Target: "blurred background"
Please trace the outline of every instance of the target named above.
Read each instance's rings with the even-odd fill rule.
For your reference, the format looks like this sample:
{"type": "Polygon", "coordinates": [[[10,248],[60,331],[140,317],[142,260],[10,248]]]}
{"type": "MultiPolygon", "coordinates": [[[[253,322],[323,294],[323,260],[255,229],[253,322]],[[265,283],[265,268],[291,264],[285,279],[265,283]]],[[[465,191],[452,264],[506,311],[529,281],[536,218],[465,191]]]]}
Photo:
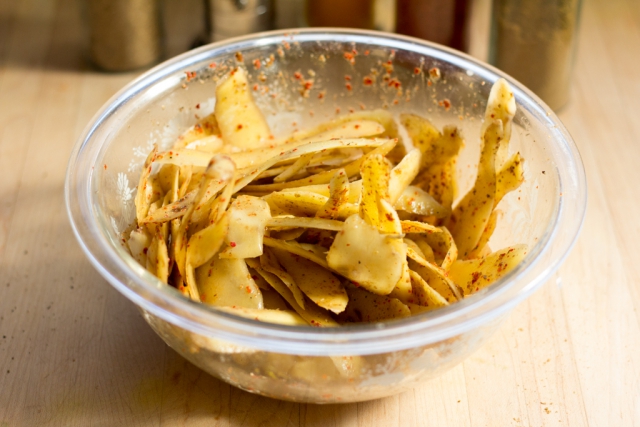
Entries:
{"type": "Polygon", "coordinates": [[[435,42],[470,54],[498,67],[529,87],[555,109],[561,108],[568,101],[570,76],[575,52],[581,0],[82,0],[82,10],[89,34],[87,50],[92,65],[104,71],[127,71],[145,68],[197,46],[255,32],[277,29],[312,27],[344,27],[394,32],[435,42]]]}

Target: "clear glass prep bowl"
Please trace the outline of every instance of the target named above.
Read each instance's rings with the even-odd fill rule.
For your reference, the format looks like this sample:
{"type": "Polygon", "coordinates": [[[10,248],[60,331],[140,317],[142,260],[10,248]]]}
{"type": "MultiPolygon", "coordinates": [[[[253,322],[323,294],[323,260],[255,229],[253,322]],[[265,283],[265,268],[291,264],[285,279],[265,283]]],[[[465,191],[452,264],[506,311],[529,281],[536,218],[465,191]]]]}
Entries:
{"type": "Polygon", "coordinates": [[[377,32],[337,29],[310,29],[293,32],[267,32],[205,46],[160,64],[123,88],[95,115],[74,148],[68,168],[65,189],[67,207],[74,232],[93,266],[117,289],[137,305],[150,325],[172,348],[205,371],[240,388],[275,398],[318,403],[363,401],[399,393],[459,363],[491,335],[507,313],[551,276],[571,249],[582,223],[586,202],[586,185],[583,167],[574,142],[554,113],[535,95],[505,74],[462,53],[420,40],[377,32]],[[473,183],[479,150],[479,131],[491,84],[502,76],[513,86],[518,110],[514,120],[511,151],[520,151],[525,159],[525,184],[500,203],[504,215],[489,245],[495,249],[518,243],[528,243],[530,251],[523,263],[493,286],[447,308],[396,321],[331,329],[274,325],[240,318],[191,301],[162,283],[136,263],[121,244],[121,233],[135,218],[133,202],[140,167],[154,143],[166,149],[179,134],[213,109],[216,80],[238,64],[248,69],[255,96],[276,135],[285,134],[354,110],[384,108],[394,113],[412,112],[429,117],[437,126],[456,124],[467,141],[459,163],[461,195],[473,183]]]}

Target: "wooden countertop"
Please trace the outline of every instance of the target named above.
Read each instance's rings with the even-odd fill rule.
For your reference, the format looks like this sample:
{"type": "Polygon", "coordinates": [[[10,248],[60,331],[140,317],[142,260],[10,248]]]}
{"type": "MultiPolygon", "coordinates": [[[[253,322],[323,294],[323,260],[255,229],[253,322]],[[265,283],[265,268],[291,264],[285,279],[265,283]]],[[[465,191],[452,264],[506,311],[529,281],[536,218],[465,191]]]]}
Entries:
{"type": "Polygon", "coordinates": [[[63,201],[63,181],[68,157],[77,136],[96,110],[135,74],[109,74],[92,71],[84,62],[77,6],[75,1],[0,0],[0,427],[31,426],[414,426],[640,426],[640,190],[640,2],[635,0],[585,1],[571,102],[560,114],[581,150],[589,182],[589,205],[583,230],[575,248],[555,278],[517,308],[493,338],[461,365],[416,389],[397,396],[367,403],[327,406],[288,403],[255,396],[218,381],[186,362],[158,338],[131,303],[107,284],[90,265],[72,235],[63,201]]]}

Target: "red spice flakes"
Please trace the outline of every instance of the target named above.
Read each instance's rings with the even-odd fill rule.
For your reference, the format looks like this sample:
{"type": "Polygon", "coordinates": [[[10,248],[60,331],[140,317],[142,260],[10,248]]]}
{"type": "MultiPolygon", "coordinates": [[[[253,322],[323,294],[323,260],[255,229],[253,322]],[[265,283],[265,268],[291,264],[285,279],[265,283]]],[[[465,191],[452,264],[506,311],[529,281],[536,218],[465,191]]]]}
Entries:
{"type": "Polygon", "coordinates": [[[255,59],[253,62],[253,65],[256,70],[261,68],[261,63],[259,59],[255,59]]]}
{"type": "Polygon", "coordinates": [[[275,57],[274,54],[270,54],[269,58],[265,61],[266,68],[272,66],[275,61],[275,57]]]}
{"type": "Polygon", "coordinates": [[[401,83],[397,78],[393,78],[388,82],[388,86],[391,87],[395,87],[396,89],[400,88],[402,84],[401,83]]]}
{"type": "Polygon", "coordinates": [[[365,56],[367,56],[371,53],[370,52],[369,50],[365,50],[364,53],[365,56]]]}
{"type": "Polygon", "coordinates": [[[236,243],[234,242],[230,242],[230,246],[232,247],[236,247],[236,243]]]}
{"type": "Polygon", "coordinates": [[[243,127],[243,125],[242,124],[238,124],[237,126],[237,130],[241,130],[243,127]]]}
{"type": "Polygon", "coordinates": [[[309,93],[314,84],[313,80],[307,80],[301,82],[302,87],[300,91],[301,96],[305,97],[305,98],[309,96],[309,93]]]}
{"type": "Polygon", "coordinates": [[[428,86],[432,86],[432,81],[430,80],[428,80],[427,83],[428,86]]]}
{"type": "Polygon", "coordinates": [[[435,81],[440,79],[441,77],[441,72],[439,68],[435,67],[429,69],[429,75],[431,79],[435,81]]]}
{"type": "Polygon", "coordinates": [[[197,74],[197,72],[193,71],[185,71],[187,82],[188,82],[196,78],[197,74]]]}
{"type": "Polygon", "coordinates": [[[415,67],[414,70],[414,74],[417,74],[415,75],[421,74],[422,70],[418,67],[415,67]]]}
{"type": "Polygon", "coordinates": [[[391,60],[388,61],[382,64],[383,68],[385,68],[386,73],[388,74],[392,74],[394,70],[394,68],[391,60]]]}
{"type": "Polygon", "coordinates": [[[104,164],[103,166],[104,170],[107,170],[108,167],[107,164],[104,164]]]}
{"type": "Polygon", "coordinates": [[[442,107],[447,111],[451,108],[451,102],[447,99],[446,98],[438,102],[438,105],[442,107]]]}
{"type": "Polygon", "coordinates": [[[350,82],[349,84],[348,81],[345,85],[346,89],[350,91],[352,90],[352,86],[350,82]]]}
{"type": "Polygon", "coordinates": [[[480,272],[477,271],[472,273],[472,282],[470,283],[474,284],[478,281],[481,276],[480,272]]]}
{"type": "Polygon", "coordinates": [[[214,69],[217,67],[217,63],[215,62],[213,62],[209,64],[209,68],[214,69]]]}
{"type": "Polygon", "coordinates": [[[246,286],[245,288],[247,293],[250,293],[248,294],[252,293],[252,288],[251,290],[250,286],[246,286]]]}
{"type": "Polygon", "coordinates": [[[259,86],[258,84],[254,84],[253,86],[253,90],[256,91],[258,91],[259,87],[259,86]]]}
{"type": "Polygon", "coordinates": [[[326,91],[322,91],[318,93],[318,99],[324,99],[326,94],[326,91]]]}
{"type": "Polygon", "coordinates": [[[355,63],[355,57],[357,52],[355,50],[351,52],[344,52],[343,56],[350,64],[354,65],[355,63]]]}
{"type": "Polygon", "coordinates": [[[195,108],[198,109],[200,109],[200,103],[196,104],[195,108]]]}
{"type": "MultiPolygon", "coordinates": [[[[202,133],[203,131],[202,126],[198,123],[194,125],[194,130],[198,133],[202,133]]],[[[173,154],[171,151],[169,154],[173,154]]]]}
{"type": "Polygon", "coordinates": [[[297,80],[301,80],[303,76],[302,75],[299,71],[295,71],[297,72],[294,72],[293,77],[297,80]]]}
{"type": "Polygon", "coordinates": [[[283,56],[284,58],[284,50],[282,48],[278,47],[277,52],[278,56],[282,58],[283,56]]]}
{"type": "Polygon", "coordinates": [[[244,58],[242,53],[240,52],[236,52],[235,55],[236,60],[239,62],[243,62],[244,58]]]}
{"type": "Polygon", "coordinates": [[[339,108],[341,107],[336,107],[335,113],[338,114],[340,114],[341,109],[339,108]]]}
{"type": "Polygon", "coordinates": [[[351,81],[352,79],[353,78],[349,75],[345,75],[344,77],[346,81],[351,81]]]}
{"type": "Polygon", "coordinates": [[[290,45],[287,41],[283,41],[282,44],[286,50],[290,50],[290,45]]]}
{"type": "Polygon", "coordinates": [[[363,84],[366,86],[371,86],[374,82],[373,78],[370,76],[365,76],[363,79],[363,84]]]}

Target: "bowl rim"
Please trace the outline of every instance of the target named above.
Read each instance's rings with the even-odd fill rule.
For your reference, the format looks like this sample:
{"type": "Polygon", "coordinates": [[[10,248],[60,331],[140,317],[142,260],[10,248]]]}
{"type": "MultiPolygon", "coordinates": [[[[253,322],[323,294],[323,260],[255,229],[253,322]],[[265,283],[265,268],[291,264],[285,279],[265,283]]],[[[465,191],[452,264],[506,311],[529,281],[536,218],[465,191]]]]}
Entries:
{"type": "Polygon", "coordinates": [[[459,51],[420,39],[378,31],[335,28],[310,28],[263,32],[212,43],[182,54],[157,65],[130,82],[105,103],[89,122],[75,144],[68,163],[65,184],[65,202],[72,229],[85,254],[100,274],[117,289],[146,312],[195,333],[228,341],[236,345],[266,351],[320,356],[341,355],[362,355],[391,352],[440,342],[475,328],[507,312],[545,282],[559,267],[571,250],[582,226],[586,210],[587,190],[585,172],[577,146],[564,126],[552,110],[532,92],[514,79],[492,66],[459,51]],[[303,41],[332,41],[376,44],[389,49],[404,50],[433,57],[480,75],[490,83],[502,77],[509,82],[519,105],[525,105],[546,121],[556,134],[554,140],[569,161],[568,167],[557,168],[560,193],[554,218],[541,238],[517,267],[490,287],[448,307],[398,320],[333,328],[319,328],[270,324],[233,315],[187,299],[174,289],[162,283],[133,260],[122,259],[114,247],[115,243],[102,231],[93,213],[92,200],[95,171],[77,168],[79,162],[97,158],[104,147],[92,145],[92,138],[98,129],[122,105],[175,72],[218,55],[292,40],[303,41]],[[543,253],[552,261],[534,273],[543,253]]]}

